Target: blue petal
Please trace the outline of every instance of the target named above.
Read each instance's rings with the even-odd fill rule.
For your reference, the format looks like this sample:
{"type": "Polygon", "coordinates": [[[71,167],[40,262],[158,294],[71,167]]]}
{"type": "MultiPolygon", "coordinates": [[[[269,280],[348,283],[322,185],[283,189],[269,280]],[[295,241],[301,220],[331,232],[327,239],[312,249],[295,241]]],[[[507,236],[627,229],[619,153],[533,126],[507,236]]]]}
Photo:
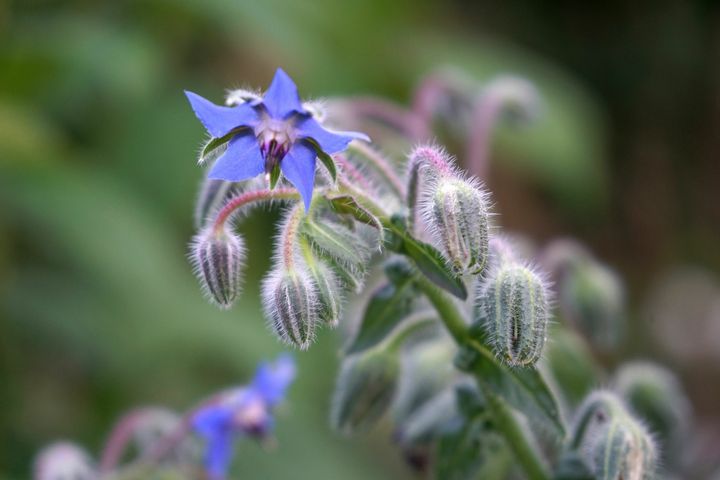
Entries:
{"type": "Polygon", "coordinates": [[[203,124],[208,132],[214,137],[222,137],[234,129],[245,126],[250,127],[255,127],[259,121],[258,113],[250,106],[246,104],[242,104],[234,107],[226,107],[216,105],[204,98],[190,91],[184,91],[197,117],[203,124]]]}
{"type": "Polygon", "coordinates": [[[297,127],[298,136],[302,138],[309,137],[315,141],[325,153],[332,154],[345,150],[350,142],[355,139],[359,139],[369,142],[370,140],[368,136],[362,133],[356,132],[334,132],[326,129],[322,126],[312,117],[307,117],[298,123],[297,127]]]}
{"type": "Polygon", "coordinates": [[[280,163],[281,170],[284,175],[298,190],[304,202],[306,212],[309,208],[312,197],[314,185],[316,158],[316,154],[315,150],[304,142],[295,142],[289,151],[280,163]]]}
{"type": "Polygon", "coordinates": [[[296,368],[292,355],[286,354],[281,356],[273,363],[263,363],[258,366],[253,381],[252,386],[269,406],[274,406],[284,398],[287,389],[294,379],[296,374],[296,368]]]}
{"type": "Polygon", "coordinates": [[[272,118],[279,119],[283,119],[292,113],[305,113],[301,103],[297,88],[293,81],[282,69],[278,68],[272,81],[263,98],[262,102],[272,118]]]}
{"type": "Polygon", "coordinates": [[[264,172],[265,167],[265,163],[258,144],[257,138],[251,133],[241,135],[237,135],[231,139],[225,152],[215,163],[208,174],[208,179],[216,179],[236,182],[252,178],[264,172]]]}
{"type": "Polygon", "coordinates": [[[233,410],[224,405],[210,405],[198,411],[192,418],[192,425],[196,432],[207,438],[212,438],[227,428],[231,421],[233,414],[233,410]]]}
{"type": "Polygon", "coordinates": [[[211,479],[215,480],[224,479],[230,466],[233,452],[233,433],[229,430],[221,432],[219,435],[213,437],[208,441],[205,459],[205,464],[211,479]]]}

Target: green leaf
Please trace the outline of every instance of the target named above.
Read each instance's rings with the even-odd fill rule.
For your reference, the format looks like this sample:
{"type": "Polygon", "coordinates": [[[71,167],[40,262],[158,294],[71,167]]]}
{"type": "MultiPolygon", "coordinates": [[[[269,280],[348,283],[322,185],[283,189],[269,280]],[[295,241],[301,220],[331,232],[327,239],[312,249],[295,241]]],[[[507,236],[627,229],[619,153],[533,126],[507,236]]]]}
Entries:
{"type": "Polygon", "coordinates": [[[301,229],[301,233],[305,235],[316,249],[336,259],[345,265],[362,267],[368,259],[370,253],[364,244],[357,239],[357,234],[353,232],[346,226],[332,221],[327,221],[323,219],[322,223],[314,221],[309,221],[303,222],[301,229]]]}
{"type": "Polygon", "coordinates": [[[231,138],[240,133],[248,128],[243,127],[241,128],[234,129],[225,135],[221,137],[214,137],[209,140],[204,147],[200,155],[200,163],[204,163],[208,160],[214,159],[214,151],[229,142],[231,138]]]}
{"type": "Polygon", "coordinates": [[[440,252],[429,244],[419,241],[402,232],[393,232],[401,238],[394,250],[413,259],[419,270],[430,280],[436,285],[464,301],[467,297],[467,290],[462,278],[456,276],[453,272],[447,265],[444,258],[440,252]]]}
{"type": "Polygon", "coordinates": [[[317,142],[311,138],[305,138],[304,141],[308,142],[312,146],[316,153],[317,157],[323,164],[330,174],[332,178],[333,182],[335,182],[337,178],[337,168],[333,158],[323,150],[317,142]]]}
{"type": "Polygon", "coordinates": [[[384,340],[387,336],[412,310],[413,301],[417,296],[411,277],[397,284],[386,283],[373,293],[366,307],[362,322],[351,344],[347,349],[347,355],[356,353],[374,347],[384,340]]]}
{"type": "Polygon", "coordinates": [[[335,196],[328,196],[328,199],[331,203],[334,210],[338,213],[351,215],[357,220],[372,226],[376,228],[380,234],[380,240],[383,241],[384,237],[384,227],[378,218],[363,207],[350,195],[339,195],[335,196]]]}
{"type": "Polygon", "coordinates": [[[548,426],[553,433],[560,437],[564,437],[565,429],[556,400],[538,370],[534,368],[523,368],[511,369],[498,361],[496,357],[484,346],[474,341],[469,341],[463,349],[456,360],[459,368],[472,372],[482,378],[485,383],[499,396],[515,408],[522,412],[532,421],[539,422],[543,425],[548,426]]]}

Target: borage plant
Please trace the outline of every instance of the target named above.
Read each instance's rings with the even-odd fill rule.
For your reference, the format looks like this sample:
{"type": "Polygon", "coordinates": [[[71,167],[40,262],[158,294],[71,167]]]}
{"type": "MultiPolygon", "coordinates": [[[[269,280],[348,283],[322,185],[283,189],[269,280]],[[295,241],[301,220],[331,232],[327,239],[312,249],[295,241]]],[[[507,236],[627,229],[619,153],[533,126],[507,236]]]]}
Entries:
{"type": "MultiPolygon", "coordinates": [[[[378,99],[346,99],[303,103],[291,78],[279,69],[265,94],[243,90],[230,91],[223,107],[187,91],[193,110],[211,137],[199,156],[208,169],[196,206],[196,234],[189,254],[205,294],[221,308],[230,308],[240,293],[246,249],[237,225],[256,207],[276,206],[282,209],[272,268],[262,283],[262,298],[268,325],[281,341],[302,350],[310,347],[319,328],[340,326],[346,338],[330,415],[331,426],[346,434],[363,433],[387,415],[394,421],[397,446],[412,467],[444,479],[499,478],[562,479],[649,479],[655,475],[660,446],[675,445],[686,401],[671,374],[642,363],[619,373],[611,388],[588,392],[603,381],[587,352],[589,346],[600,354],[615,345],[622,334],[623,288],[617,276],[574,242],[559,239],[537,254],[516,238],[502,235],[493,221],[491,198],[479,179],[466,173],[440,145],[429,141],[435,123],[466,135],[465,164],[477,175],[486,175],[491,132],[500,119],[519,126],[535,119],[542,108],[538,93],[527,80],[501,76],[480,89],[451,71],[432,75],[420,85],[411,111],[378,99]],[[357,323],[345,311],[347,302],[366,304],[357,323]],[[373,132],[373,144],[365,134],[331,129],[339,124],[373,132]],[[549,334],[557,334],[555,355],[544,355],[549,334]],[[408,146],[408,155],[387,155],[382,152],[396,150],[408,146]],[[557,309],[566,326],[551,325],[557,309]],[[655,437],[646,425],[667,427],[655,437]],[[557,301],[550,287],[551,278],[558,290],[557,301]],[[575,332],[587,334],[585,342],[575,332]]],[[[269,414],[292,377],[291,366],[280,367],[277,375],[260,374],[252,386],[189,414],[179,428],[157,438],[154,454],[135,464],[146,467],[148,458],[172,465],[192,425],[206,445],[202,472],[214,480],[227,477],[233,437],[264,437],[270,426],[269,414]]],[[[190,470],[180,469],[177,478],[195,478],[190,470]]]]}

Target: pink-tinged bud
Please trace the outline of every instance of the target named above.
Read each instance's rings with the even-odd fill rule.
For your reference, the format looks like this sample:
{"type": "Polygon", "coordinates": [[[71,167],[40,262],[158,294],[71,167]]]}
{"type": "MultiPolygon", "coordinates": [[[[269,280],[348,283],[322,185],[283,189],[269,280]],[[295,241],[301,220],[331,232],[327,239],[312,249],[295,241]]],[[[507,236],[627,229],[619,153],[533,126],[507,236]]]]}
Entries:
{"type": "Polygon", "coordinates": [[[440,177],[434,184],[431,192],[423,202],[423,215],[428,228],[454,271],[459,274],[467,273],[477,275],[483,272],[488,262],[489,218],[489,211],[486,193],[475,182],[457,177],[440,177]]]}
{"type": "Polygon", "coordinates": [[[212,302],[225,309],[230,308],[237,298],[241,290],[241,273],[246,253],[242,237],[230,231],[224,226],[220,231],[211,226],[204,229],[194,237],[191,247],[190,257],[196,274],[205,293],[212,302]]]}
{"type": "Polygon", "coordinates": [[[85,450],[74,444],[69,442],[57,442],[46,447],[37,455],[34,467],[34,480],[94,480],[98,478],[98,474],[92,460],[85,450]]]}
{"type": "Polygon", "coordinates": [[[317,288],[309,274],[303,270],[295,269],[278,268],[270,273],[263,282],[262,293],[263,304],[270,325],[274,331],[283,342],[294,345],[303,350],[308,348],[314,337],[315,328],[319,320],[319,305],[317,288]]]}

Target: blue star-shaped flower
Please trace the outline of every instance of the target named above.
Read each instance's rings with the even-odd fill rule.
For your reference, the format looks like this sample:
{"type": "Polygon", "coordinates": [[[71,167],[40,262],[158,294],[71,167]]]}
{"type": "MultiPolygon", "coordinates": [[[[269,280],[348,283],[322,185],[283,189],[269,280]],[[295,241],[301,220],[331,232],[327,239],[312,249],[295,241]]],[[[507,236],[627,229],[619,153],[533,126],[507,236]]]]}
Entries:
{"type": "Polygon", "coordinates": [[[211,479],[216,480],[224,479],[231,462],[233,443],[236,438],[244,436],[264,437],[272,430],[273,424],[272,410],[285,396],[287,389],[295,378],[295,365],[291,355],[283,355],[273,363],[264,363],[258,366],[252,382],[247,386],[232,390],[218,401],[201,409],[194,415],[192,423],[197,433],[206,439],[207,443],[205,461],[205,465],[211,479]]]}
{"type": "Polygon", "coordinates": [[[264,172],[269,174],[278,164],[283,174],[300,192],[307,210],[312,197],[318,149],[329,155],[345,150],[353,139],[370,140],[365,134],[354,132],[334,132],[322,127],[302,105],[296,86],[292,80],[282,69],[278,69],[268,89],[262,99],[251,100],[233,107],[218,106],[194,93],[186,91],[187,97],[196,115],[211,135],[218,138],[235,133],[229,141],[227,150],[215,163],[208,174],[208,178],[236,182],[254,177],[264,172]]]}

